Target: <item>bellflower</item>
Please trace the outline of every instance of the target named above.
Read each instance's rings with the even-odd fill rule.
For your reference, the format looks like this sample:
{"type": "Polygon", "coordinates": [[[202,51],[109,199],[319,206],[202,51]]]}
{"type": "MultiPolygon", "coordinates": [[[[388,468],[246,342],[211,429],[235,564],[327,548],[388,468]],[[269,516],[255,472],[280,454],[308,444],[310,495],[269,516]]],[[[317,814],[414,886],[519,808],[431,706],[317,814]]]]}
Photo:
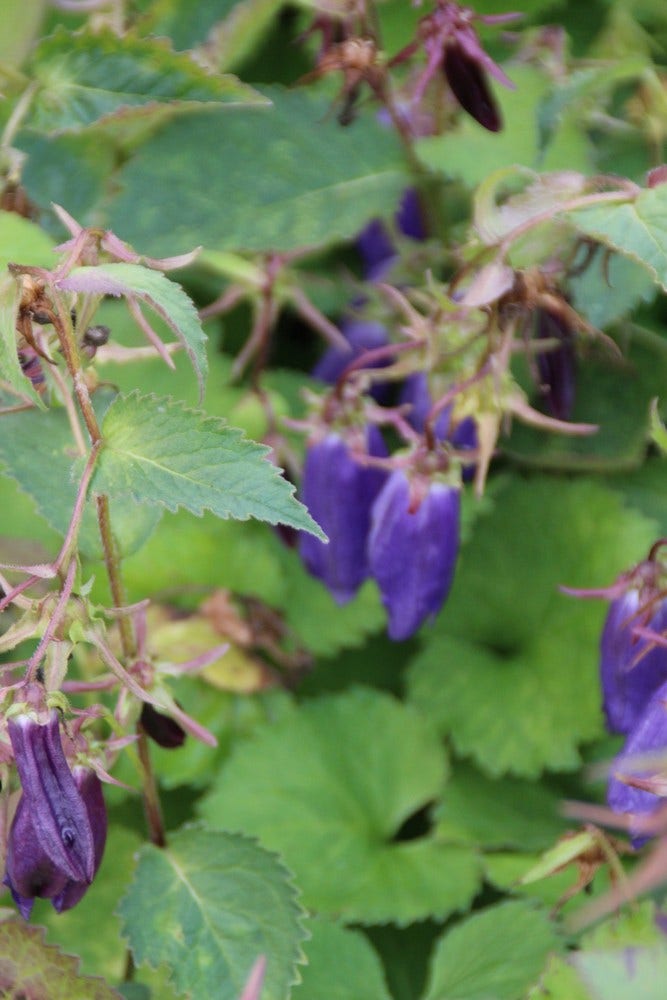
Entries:
{"type": "MultiPolygon", "coordinates": [[[[103,856],[107,833],[107,814],[100,780],[95,772],[85,767],[77,766],[73,772],[74,780],[87,812],[93,837],[94,865],[94,875],[98,870],[103,856]]],[[[57,912],[66,911],[78,903],[88,889],[88,883],[69,880],[62,891],[53,897],[53,905],[57,912]]]]}
{"type": "Polygon", "coordinates": [[[86,888],[92,881],[96,869],[94,836],[88,808],[67,763],[62,746],[57,711],[52,711],[46,724],[42,724],[27,715],[8,721],[9,734],[22,787],[22,793],[9,834],[5,880],[24,917],[29,916],[34,896],[41,896],[56,901],[71,883],[82,884],[86,888]]]}
{"type": "MultiPolygon", "coordinates": [[[[652,647],[648,641],[633,634],[633,628],[640,622],[640,591],[632,587],[611,603],[602,633],[600,645],[601,652],[600,669],[603,694],[603,705],[608,727],[613,732],[628,734],[637,725],[646,705],[657,688],[667,680],[667,648],[656,645],[652,647]]],[[[661,601],[648,623],[650,630],[660,634],[667,628],[667,602],[661,601]]]]}
{"type": "MultiPolygon", "coordinates": [[[[329,544],[324,544],[313,536],[302,534],[299,543],[300,555],[308,571],[323,582],[340,605],[352,598],[368,574],[366,543],[370,525],[371,507],[386,478],[385,471],[364,466],[355,460],[346,441],[339,434],[331,432],[322,440],[311,445],[307,452],[304,469],[301,499],[329,538],[329,544]]],[[[369,454],[379,456],[387,454],[381,434],[374,426],[365,431],[369,454]]]]}
{"type": "MultiPolygon", "coordinates": [[[[385,225],[380,219],[372,219],[357,237],[356,245],[364,263],[364,278],[372,282],[382,281],[397,258],[397,250],[385,225]]],[[[401,234],[419,242],[426,239],[427,234],[418,194],[414,188],[408,188],[404,193],[395,216],[396,227],[401,234]]]]}
{"type": "MultiPolygon", "coordinates": [[[[407,420],[418,432],[423,433],[427,417],[434,403],[428,385],[428,380],[425,372],[417,372],[408,376],[402,386],[399,401],[403,404],[410,404],[411,409],[407,414],[407,420]]],[[[476,450],[478,446],[477,429],[474,417],[467,417],[454,427],[451,427],[451,407],[447,407],[438,416],[434,428],[436,440],[441,441],[448,439],[458,451],[476,450]]],[[[473,477],[474,471],[473,466],[467,466],[463,472],[464,481],[473,477]]]]}
{"type": "Polygon", "coordinates": [[[536,327],[537,339],[557,340],[557,345],[552,350],[542,352],[537,355],[537,366],[541,383],[541,390],[548,408],[554,417],[560,420],[567,420],[570,416],[575,402],[575,355],[572,334],[568,326],[557,316],[541,308],[537,313],[536,327]]]}
{"type": "Polygon", "coordinates": [[[458,488],[436,481],[429,484],[424,495],[413,502],[410,483],[403,471],[397,470],[391,474],[373,506],[368,548],[370,570],[377,583],[388,614],[388,635],[395,640],[404,640],[411,636],[429,616],[436,614],[442,605],[452,584],[459,545],[460,496],[458,488]]]}
{"type": "MultiPolygon", "coordinates": [[[[633,817],[650,816],[661,804],[664,797],[652,791],[629,784],[622,778],[650,778],[651,764],[641,762],[641,757],[652,754],[667,754],[667,680],[654,692],[628,736],[622,752],[615,760],[612,776],[609,781],[607,797],[609,805],[615,813],[628,814],[633,817]]],[[[635,837],[635,845],[639,846],[646,838],[642,836],[641,826],[637,824],[631,831],[635,837]]]]}
{"type": "MultiPolygon", "coordinates": [[[[335,384],[342,373],[352,362],[366,352],[386,345],[388,341],[386,329],[381,323],[371,321],[349,320],[341,324],[341,331],[350,345],[350,351],[334,346],[329,347],[322,356],[312,371],[313,376],[329,384],[335,384]]],[[[389,363],[385,361],[372,363],[369,367],[380,367],[389,363]]]]}

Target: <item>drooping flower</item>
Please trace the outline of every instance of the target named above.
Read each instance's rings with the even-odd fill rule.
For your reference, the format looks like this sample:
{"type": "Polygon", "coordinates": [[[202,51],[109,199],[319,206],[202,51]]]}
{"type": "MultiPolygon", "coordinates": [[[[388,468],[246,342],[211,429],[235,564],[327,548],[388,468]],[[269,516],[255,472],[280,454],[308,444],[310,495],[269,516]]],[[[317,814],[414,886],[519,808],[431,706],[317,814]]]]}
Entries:
{"type": "MultiPolygon", "coordinates": [[[[633,586],[611,603],[602,633],[600,645],[601,652],[600,669],[603,694],[603,705],[608,727],[613,732],[628,734],[637,724],[646,706],[656,689],[667,680],[667,648],[659,645],[651,645],[649,641],[634,634],[634,628],[648,617],[642,615],[640,605],[640,591],[633,586]]],[[[659,634],[667,627],[667,602],[661,601],[648,621],[648,629],[659,634]]]]}
{"type": "Polygon", "coordinates": [[[448,85],[461,107],[484,128],[492,132],[499,132],[502,128],[502,117],[488,82],[485,70],[478,57],[467,50],[455,38],[446,46],[443,64],[443,69],[448,85]]]}
{"type": "Polygon", "coordinates": [[[411,636],[425,620],[439,611],[452,584],[459,546],[460,492],[456,487],[437,481],[428,484],[421,497],[412,497],[410,481],[402,470],[395,470],[388,479],[373,506],[371,528],[368,544],[368,554],[371,574],[377,582],[388,614],[388,635],[395,640],[404,640],[411,636]]]}
{"type": "MultiPolygon", "coordinates": [[[[100,866],[106,842],[107,830],[107,814],[100,780],[94,771],[86,767],[78,766],[73,769],[74,780],[87,812],[93,838],[94,864],[94,874],[96,874],[100,866]]],[[[78,903],[88,889],[88,883],[69,880],[62,891],[53,897],[53,905],[57,912],[66,911],[78,903]]]]}
{"type": "Polygon", "coordinates": [[[560,317],[544,309],[539,309],[536,318],[536,334],[538,340],[554,340],[558,343],[552,350],[540,352],[537,356],[537,366],[541,383],[540,390],[548,408],[553,416],[560,420],[569,420],[574,405],[576,382],[576,363],[572,332],[560,317]]]}
{"type": "MultiPolygon", "coordinates": [[[[407,421],[418,431],[423,434],[427,418],[433,406],[433,400],[428,385],[428,380],[425,372],[416,372],[407,377],[402,386],[399,403],[411,405],[407,415],[407,421]]],[[[436,441],[449,440],[455,449],[460,452],[476,450],[478,446],[477,427],[473,417],[467,417],[452,427],[452,407],[448,406],[440,413],[436,420],[434,430],[436,441]]],[[[467,481],[474,476],[474,466],[470,465],[463,469],[463,479],[467,481]]]]}
{"type": "MultiPolygon", "coordinates": [[[[661,805],[667,792],[664,777],[658,784],[653,781],[656,771],[664,771],[664,765],[645,759],[651,755],[667,755],[667,682],[664,682],[652,695],[628,736],[622,752],[615,760],[607,794],[608,804],[615,812],[639,818],[649,816],[661,805]],[[659,786],[666,790],[657,795],[659,786]]],[[[642,836],[641,821],[630,826],[637,846],[646,838],[642,836]]]]}
{"type": "Polygon", "coordinates": [[[58,714],[54,709],[45,725],[26,714],[8,722],[8,730],[22,787],[22,793],[9,834],[5,880],[24,918],[30,914],[33,897],[58,898],[71,883],[82,884],[86,888],[92,881],[96,869],[95,841],[88,808],[67,763],[60,736],[58,714]]]}
{"type": "MultiPolygon", "coordinates": [[[[372,219],[357,237],[356,244],[364,265],[364,276],[366,280],[374,282],[382,280],[397,258],[397,250],[382,219],[372,219]]],[[[395,215],[395,221],[398,232],[418,242],[426,240],[427,232],[417,190],[409,187],[404,193],[395,215]]]]}
{"type": "MultiPolygon", "coordinates": [[[[366,543],[370,525],[371,507],[386,478],[386,471],[365,466],[355,459],[346,440],[338,433],[331,432],[320,441],[310,445],[306,455],[301,494],[302,501],[330,539],[327,545],[310,535],[302,534],[299,543],[300,555],[308,571],[323,582],[340,605],[350,600],[368,575],[366,543]]],[[[370,427],[365,432],[368,454],[382,457],[388,453],[378,428],[370,427]]]]}
{"type": "MultiPolygon", "coordinates": [[[[378,322],[357,320],[348,320],[341,324],[341,331],[350,345],[350,351],[334,346],[328,347],[312,371],[313,376],[329,384],[335,384],[340,376],[350,364],[366,352],[386,345],[388,341],[386,328],[378,322]]],[[[385,361],[380,363],[372,364],[368,367],[378,367],[389,362],[385,361]]]]}
{"type": "Polygon", "coordinates": [[[161,747],[168,749],[174,749],[183,745],[186,735],[184,729],[172,717],[161,712],[145,701],[140,716],[141,725],[148,736],[161,747]]]}

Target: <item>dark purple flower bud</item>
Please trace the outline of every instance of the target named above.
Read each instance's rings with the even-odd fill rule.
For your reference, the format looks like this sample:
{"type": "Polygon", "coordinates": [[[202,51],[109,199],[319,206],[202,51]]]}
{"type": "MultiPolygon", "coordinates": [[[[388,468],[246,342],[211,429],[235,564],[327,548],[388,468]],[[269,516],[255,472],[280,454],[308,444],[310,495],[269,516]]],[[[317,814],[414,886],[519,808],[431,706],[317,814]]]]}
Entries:
{"type": "Polygon", "coordinates": [[[35,898],[53,898],[63,892],[68,882],[68,878],[48,856],[42,846],[34,821],[34,817],[23,794],[18,804],[9,833],[4,881],[9,888],[23,918],[29,919],[35,898]]]}
{"type": "MultiPolygon", "coordinates": [[[[642,764],[642,756],[667,753],[667,681],[653,693],[628,737],[623,750],[614,763],[612,776],[609,781],[607,797],[610,807],[617,813],[640,817],[651,815],[664,801],[663,796],[628,783],[621,778],[650,778],[661,766],[657,763],[652,766],[646,759],[642,764]]],[[[646,838],[638,823],[631,831],[635,838],[635,845],[639,846],[646,838]]]]}
{"type": "MultiPolygon", "coordinates": [[[[87,812],[93,839],[94,863],[94,874],[98,871],[103,856],[107,834],[107,815],[101,782],[96,773],[88,768],[77,766],[73,772],[73,777],[87,812]]],[[[88,883],[69,880],[63,890],[53,897],[53,905],[57,912],[66,911],[78,903],[88,889],[88,883]]]]}
{"type": "Polygon", "coordinates": [[[667,602],[661,601],[648,623],[640,610],[640,595],[638,589],[632,588],[611,603],[602,633],[600,646],[601,650],[600,669],[603,694],[603,705],[608,727],[613,732],[627,734],[635,727],[653,693],[667,680],[667,648],[658,645],[652,646],[646,639],[635,636],[632,629],[641,622],[657,634],[667,629],[667,602]]]}
{"type": "Polygon", "coordinates": [[[439,482],[430,482],[422,499],[413,503],[410,484],[404,472],[397,470],[390,476],[374,504],[368,545],[370,572],[377,582],[388,614],[388,635],[395,640],[403,640],[411,636],[427,618],[440,610],[452,584],[459,546],[460,494],[458,488],[439,482]]]}
{"type": "Polygon", "coordinates": [[[48,856],[69,879],[91,882],[94,874],[94,859],[93,840],[88,815],[65,757],[61,742],[58,713],[53,710],[47,723],[41,724],[26,715],[9,721],[8,729],[27,809],[31,811],[33,824],[38,834],[38,840],[48,856]]]}
{"type": "MultiPolygon", "coordinates": [[[[388,341],[386,329],[382,324],[376,322],[351,320],[344,322],[341,326],[341,331],[350,344],[349,352],[336,347],[328,348],[312,371],[313,376],[329,384],[335,384],[342,373],[352,362],[366,352],[386,345],[388,341]]],[[[388,361],[372,363],[369,367],[380,367],[388,363],[388,361]]]]}
{"type": "Polygon", "coordinates": [[[150,704],[144,702],[140,717],[141,725],[148,736],[161,747],[169,749],[177,748],[183,745],[186,734],[180,725],[171,717],[158,711],[150,704]]]}
{"type": "Polygon", "coordinates": [[[552,415],[561,420],[569,419],[574,405],[575,397],[575,354],[572,333],[568,326],[557,316],[543,309],[537,309],[536,334],[538,340],[556,340],[559,344],[551,350],[541,352],[536,356],[541,385],[541,392],[552,415]]]}
{"type": "Polygon", "coordinates": [[[488,83],[485,71],[477,60],[465,50],[455,39],[447,45],[443,65],[444,73],[448,84],[461,107],[482,126],[493,133],[502,129],[502,118],[488,83]]]}
{"type": "MultiPolygon", "coordinates": [[[[368,575],[366,543],[370,525],[371,507],[386,478],[384,470],[364,466],[354,459],[345,440],[337,433],[329,433],[324,439],[310,446],[306,456],[301,494],[301,499],[330,539],[327,545],[310,535],[302,534],[299,545],[300,555],[308,571],[323,582],[340,605],[351,599],[368,575]]],[[[366,434],[368,453],[377,456],[385,456],[387,451],[378,428],[368,427],[366,434]]]]}

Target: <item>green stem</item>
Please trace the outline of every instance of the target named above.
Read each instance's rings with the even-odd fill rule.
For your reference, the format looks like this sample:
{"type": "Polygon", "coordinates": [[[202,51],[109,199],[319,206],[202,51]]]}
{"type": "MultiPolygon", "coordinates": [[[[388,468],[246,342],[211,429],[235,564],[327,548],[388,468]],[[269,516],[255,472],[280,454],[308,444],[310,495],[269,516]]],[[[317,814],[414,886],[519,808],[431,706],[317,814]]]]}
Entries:
{"type": "MultiPolygon", "coordinates": [[[[79,407],[94,448],[103,447],[103,439],[87,386],[71,318],[57,293],[53,289],[53,296],[56,312],[53,318],[79,407]]],[[[138,749],[141,773],[143,803],[150,839],[157,846],[162,847],[166,844],[158,791],[146,737],[138,725],[138,749]]],[[[122,608],[127,602],[121,570],[121,562],[112,530],[108,496],[101,495],[96,498],[97,514],[105,565],[113,601],[116,607],[122,608]]],[[[119,622],[121,645],[124,659],[129,663],[136,657],[137,647],[135,634],[131,619],[121,615],[119,622]]]]}

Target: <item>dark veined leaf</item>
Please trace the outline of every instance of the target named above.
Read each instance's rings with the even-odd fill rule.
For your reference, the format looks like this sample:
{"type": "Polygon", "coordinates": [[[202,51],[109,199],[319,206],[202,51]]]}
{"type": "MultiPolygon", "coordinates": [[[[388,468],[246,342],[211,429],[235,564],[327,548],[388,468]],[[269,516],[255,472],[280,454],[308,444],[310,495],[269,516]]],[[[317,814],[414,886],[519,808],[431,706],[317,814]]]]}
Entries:
{"type": "Polygon", "coordinates": [[[174,511],[182,507],[199,516],[207,509],[219,517],[243,520],[252,517],[274,524],[281,523],[325,537],[303,506],[293,496],[294,488],[267,459],[269,449],[246,439],[238,429],[228,427],[223,420],[189,408],[169,397],[143,396],[136,391],[128,396],[119,395],[106,412],[102,425],[104,444],[93,479],[92,489],[111,497],[131,499],[138,503],[174,511]]]}
{"type": "Polygon", "coordinates": [[[251,104],[265,101],[258,93],[234,77],[209,74],[188,55],[171,51],[165,39],[141,39],[128,35],[121,36],[110,30],[70,32],[60,27],[36,47],[32,59],[32,71],[40,86],[33,101],[28,123],[32,128],[48,133],[83,129],[103,120],[154,113],[158,107],[168,108],[170,114],[202,104],[251,104]]]}

